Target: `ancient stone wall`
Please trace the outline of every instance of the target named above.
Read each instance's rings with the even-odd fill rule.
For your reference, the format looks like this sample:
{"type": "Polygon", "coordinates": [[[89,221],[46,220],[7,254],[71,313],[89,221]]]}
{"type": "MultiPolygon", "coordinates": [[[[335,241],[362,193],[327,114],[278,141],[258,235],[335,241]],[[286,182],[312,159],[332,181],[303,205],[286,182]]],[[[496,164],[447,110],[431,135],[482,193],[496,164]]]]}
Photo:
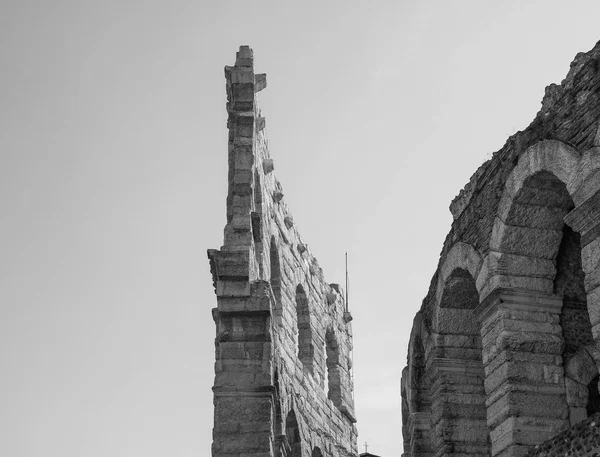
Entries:
{"type": "Polygon", "coordinates": [[[241,46],[234,67],[225,67],[229,138],[229,182],[224,243],[220,250],[208,251],[217,300],[213,315],[217,327],[214,396],[215,409],[212,457],[348,457],[357,455],[355,419],[353,400],[351,315],[346,311],[343,291],[337,284],[327,284],[317,261],[300,235],[285,201],[282,185],[276,178],[264,128],[265,122],[257,103],[256,93],[266,87],[266,75],[254,73],[253,52],[248,46],[241,46]]]}
{"type": "Polygon", "coordinates": [[[562,85],[549,85],[539,113],[529,127],[517,133],[478,170],[450,206],[454,219],[428,292],[414,321],[402,383],[404,450],[407,456],[473,455],[478,456],[522,456],[541,443],[598,412],[598,372],[600,357],[600,42],[590,52],[578,55],[562,85]]]}
{"type": "Polygon", "coordinates": [[[530,457],[596,457],[599,455],[600,443],[600,414],[594,414],[565,431],[545,442],[535,446],[527,455],[530,457]]]}

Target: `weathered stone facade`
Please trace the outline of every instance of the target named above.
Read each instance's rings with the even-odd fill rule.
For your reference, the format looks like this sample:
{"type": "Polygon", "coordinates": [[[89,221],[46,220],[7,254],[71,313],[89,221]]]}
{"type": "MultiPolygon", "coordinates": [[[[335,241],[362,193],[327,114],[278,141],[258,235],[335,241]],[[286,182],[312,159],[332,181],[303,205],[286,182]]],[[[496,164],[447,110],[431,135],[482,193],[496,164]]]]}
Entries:
{"type": "MultiPolygon", "coordinates": [[[[600,42],[590,52],[577,55],[563,84],[548,86],[539,114],[528,128],[517,133],[478,170],[450,206],[454,221],[442,249],[439,264],[419,313],[415,317],[409,345],[408,364],[402,376],[402,395],[404,450],[406,456],[464,455],[501,457],[522,456],[549,439],[536,455],[593,455],[600,452],[596,431],[579,453],[568,447],[557,453],[548,452],[556,445],[551,438],[599,412],[598,373],[600,357],[600,42]]],[[[597,430],[598,424],[590,419],[587,427],[597,430]]]]}
{"type": "Polygon", "coordinates": [[[597,413],[578,423],[564,432],[541,444],[535,446],[527,455],[533,457],[596,457],[599,455],[600,443],[600,413],[597,413]]]}
{"type": "Polygon", "coordinates": [[[352,338],[351,317],[346,309],[343,290],[337,285],[327,283],[315,258],[300,236],[285,202],[282,185],[277,181],[264,130],[265,122],[257,103],[256,93],[266,87],[266,75],[254,73],[252,49],[243,45],[237,55],[235,66],[225,67],[229,138],[229,182],[224,243],[220,250],[208,250],[217,301],[213,314],[217,329],[214,398],[215,409],[212,452],[213,457],[348,457],[357,455],[351,364],[352,338]]]}

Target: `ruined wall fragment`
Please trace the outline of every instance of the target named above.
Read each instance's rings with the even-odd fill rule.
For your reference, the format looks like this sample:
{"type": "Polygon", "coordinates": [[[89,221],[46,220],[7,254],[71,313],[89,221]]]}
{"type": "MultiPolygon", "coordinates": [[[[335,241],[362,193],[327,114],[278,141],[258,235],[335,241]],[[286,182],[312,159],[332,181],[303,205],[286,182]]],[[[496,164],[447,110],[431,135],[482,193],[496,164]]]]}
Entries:
{"type": "Polygon", "coordinates": [[[213,315],[217,327],[214,396],[215,411],[212,457],[303,457],[317,453],[337,457],[357,456],[352,371],[352,343],[351,316],[346,312],[343,291],[338,285],[327,283],[315,257],[302,239],[286,202],[283,187],[275,176],[275,164],[270,155],[265,130],[265,120],[258,106],[256,94],[266,87],[266,75],[254,73],[253,52],[248,46],[241,46],[234,67],[225,67],[229,137],[228,152],[229,167],[226,224],[222,249],[208,251],[217,300],[213,315]]]}

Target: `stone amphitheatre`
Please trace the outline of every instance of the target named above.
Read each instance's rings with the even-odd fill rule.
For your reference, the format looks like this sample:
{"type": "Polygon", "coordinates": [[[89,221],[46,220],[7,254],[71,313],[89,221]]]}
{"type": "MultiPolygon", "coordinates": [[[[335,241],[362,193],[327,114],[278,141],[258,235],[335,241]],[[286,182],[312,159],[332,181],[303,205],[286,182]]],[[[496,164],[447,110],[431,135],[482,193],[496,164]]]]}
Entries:
{"type": "MultiPolygon", "coordinates": [[[[547,86],[541,109],[528,128],[515,134],[473,176],[449,207],[454,219],[442,248],[439,263],[419,312],[415,316],[401,386],[404,456],[600,456],[600,396],[598,392],[600,357],[600,58],[600,42],[590,52],[578,54],[562,84],[547,86]]],[[[265,122],[257,103],[257,93],[266,87],[266,75],[254,73],[252,49],[242,45],[233,67],[225,67],[229,137],[227,215],[223,247],[208,252],[218,306],[212,312],[217,327],[214,397],[213,457],[358,457],[351,371],[352,328],[342,287],[327,283],[315,258],[298,233],[276,176],[264,133],[265,122]]]]}

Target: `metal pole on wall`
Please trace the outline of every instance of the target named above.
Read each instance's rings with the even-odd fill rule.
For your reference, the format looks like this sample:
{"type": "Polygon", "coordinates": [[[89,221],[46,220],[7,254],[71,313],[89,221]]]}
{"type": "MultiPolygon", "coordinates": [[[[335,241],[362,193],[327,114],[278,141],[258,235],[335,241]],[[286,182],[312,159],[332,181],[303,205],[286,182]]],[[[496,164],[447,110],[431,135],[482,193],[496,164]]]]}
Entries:
{"type": "Polygon", "coordinates": [[[346,278],[346,298],[345,302],[346,307],[345,311],[347,312],[349,311],[348,300],[348,288],[349,284],[348,275],[348,256],[346,251],[345,256],[346,278]]]}

